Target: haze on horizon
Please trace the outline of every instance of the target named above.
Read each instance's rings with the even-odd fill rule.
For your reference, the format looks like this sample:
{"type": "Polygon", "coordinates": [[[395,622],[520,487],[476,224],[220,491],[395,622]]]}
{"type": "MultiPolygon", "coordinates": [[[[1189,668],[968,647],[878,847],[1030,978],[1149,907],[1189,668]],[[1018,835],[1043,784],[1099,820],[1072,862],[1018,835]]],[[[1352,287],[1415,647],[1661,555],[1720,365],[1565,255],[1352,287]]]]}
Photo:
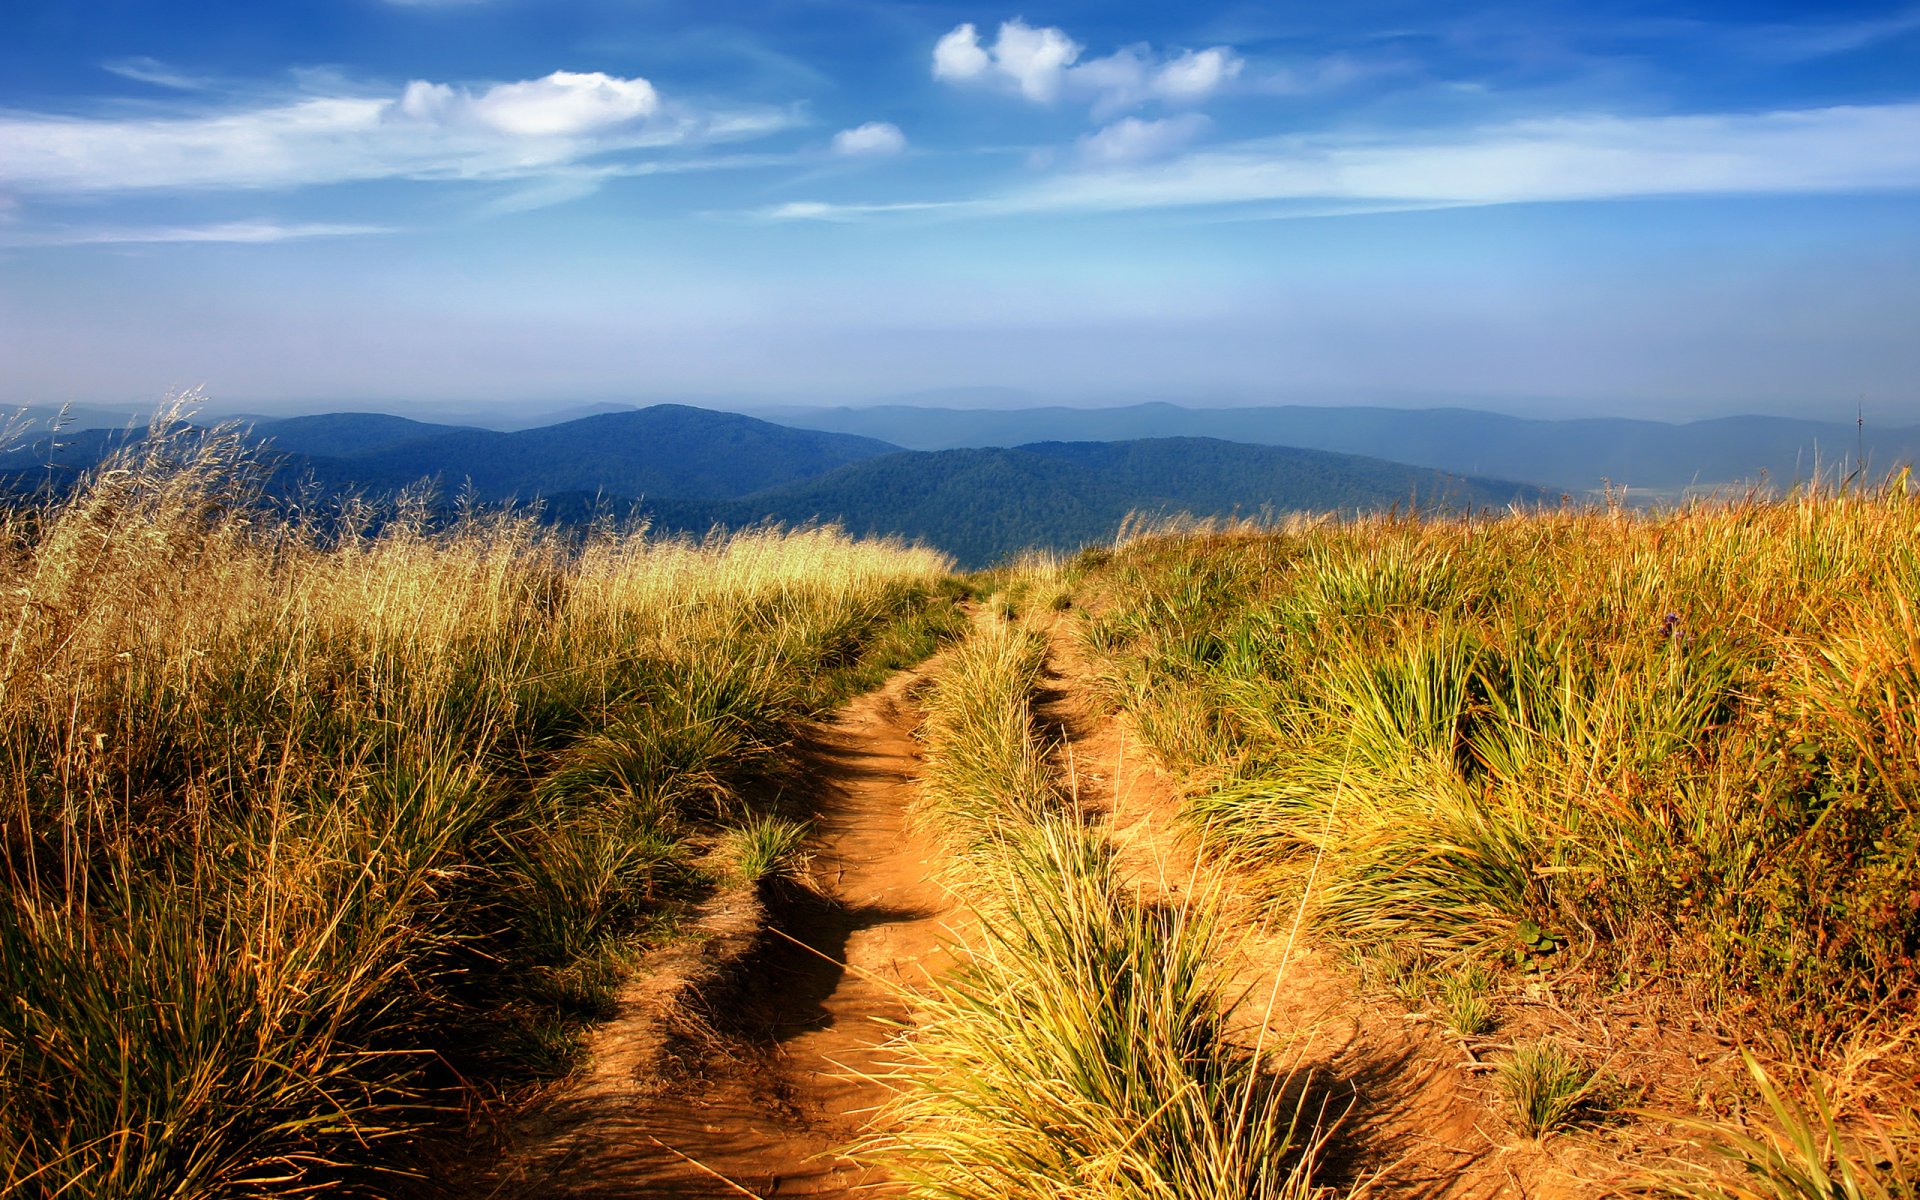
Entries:
{"type": "Polygon", "coordinates": [[[297,0],[276,4],[14,0],[0,35],[0,404],[153,403],[170,390],[201,385],[218,405],[255,410],[365,407],[423,414],[453,405],[679,401],[732,406],[845,403],[954,389],[1004,389],[1039,403],[1453,402],[1546,416],[1604,412],[1671,419],[1749,411],[1920,422],[1920,5],[1903,2],[1675,4],[1372,0],[1318,10],[1273,4],[744,2],[713,8],[679,0],[297,0]]]}

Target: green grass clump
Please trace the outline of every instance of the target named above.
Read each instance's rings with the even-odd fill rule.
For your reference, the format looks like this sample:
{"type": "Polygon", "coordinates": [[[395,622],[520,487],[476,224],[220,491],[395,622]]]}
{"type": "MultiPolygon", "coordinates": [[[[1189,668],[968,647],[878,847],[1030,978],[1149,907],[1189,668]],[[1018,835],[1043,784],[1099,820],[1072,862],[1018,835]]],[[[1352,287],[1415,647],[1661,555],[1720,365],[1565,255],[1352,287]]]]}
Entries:
{"type": "Polygon", "coordinates": [[[1567,1126],[1594,1089],[1597,1074],[1554,1040],[1545,1038],[1518,1044],[1495,1064],[1495,1077],[1501,1093],[1521,1134],[1536,1139],[1567,1126]]]}
{"type": "Polygon", "coordinates": [[[1453,970],[1439,985],[1437,999],[1447,1024],[1455,1033],[1463,1037],[1478,1037],[1491,1031],[1497,1023],[1497,1014],[1491,994],[1492,980],[1483,967],[1473,962],[1453,970]]]}
{"type": "Polygon", "coordinates": [[[807,824],[765,814],[750,817],[743,825],[727,832],[722,841],[721,856],[731,874],[743,882],[756,883],[772,878],[795,875],[804,870],[807,858],[805,846],[811,831],[807,824]]]}

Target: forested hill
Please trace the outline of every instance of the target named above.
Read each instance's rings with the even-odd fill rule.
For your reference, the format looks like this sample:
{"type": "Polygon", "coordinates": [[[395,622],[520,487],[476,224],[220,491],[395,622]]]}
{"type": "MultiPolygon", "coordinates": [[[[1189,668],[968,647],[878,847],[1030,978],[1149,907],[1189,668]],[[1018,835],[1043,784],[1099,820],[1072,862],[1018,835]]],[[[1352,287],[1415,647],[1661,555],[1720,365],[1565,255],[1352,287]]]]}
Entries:
{"type": "MultiPolygon", "coordinates": [[[[458,496],[487,504],[540,501],[548,521],[565,525],[642,508],[662,530],[698,532],[763,523],[837,522],[862,535],[896,534],[938,547],[970,566],[982,566],[1030,547],[1066,549],[1110,539],[1129,512],[1215,516],[1400,507],[1474,509],[1547,499],[1541,489],[1353,455],[1189,437],[1103,442],[1043,442],[1011,448],[906,451],[866,437],[788,428],[736,414],[665,405],[511,433],[427,424],[379,414],[335,414],[256,423],[249,434],[273,468],[268,494],[313,497],[356,493],[378,498],[430,479],[448,508],[458,496]]],[[[64,486],[135,434],[86,431],[31,445],[0,469],[0,483],[15,492],[64,486]]]]}
{"type": "Polygon", "coordinates": [[[1204,438],[1169,438],[1111,443],[1042,443],[1014,448],[905,452],[867,460],[809,481],[718,504],[648,502],[643,506],[662,528],[701,531],[716,525],[735,527],[761,522],[834,521],[859,534],[898,534],[940,547],[970,566],[982,566],[1029,547],[1069,550],[1111,538],[1129,512],[1216,516],[1401,507],[1473,509],[1547,500],[1541,489],[1494,480],[1461,477],[1377,459],[1299,449],[1245,445],[1204,438]]]}
{"type": "Polygon", "coordinates": [[[1625,418],[1533,419],[1459,408],[1409,409],[1356,406],[1280,406],[1206,409],[1153,403],[1098,409],[1047,407],[1010,410],[971,410],[884,406],[783,411],[776,419],[805,427],[864,434],[914,449],[1012,446],[1046,440],[1115,440],[1197,435],[1247,443],[1291,446],[1370,456],[1462,474],[1522,480],[1576,492],[1611,484],[1670,491],[1690,485],[1765,479],[1782,487],[1811,477],[1818,463],[1829,474],[1863,448],[1875,473],[1896,468],[1920,455],[1920,427],[1871,423],[1857,429],[1853,420],[1820,421],[1753,415],[1680,423],[1625,418]]]}
{"type": "MultiPolygon", "coordinates": [[[[854,462],[898,451],[898,447],[866,437],[792,428],[746,416],[679,405],[660,405],[512,432],[424,423],[380,413],[339,413],[252,422],[247,435],[282,464],[280,477],[310,479],[326,491],[391,492],[430,478],[445,491],[466,491],[484,503],[576,492],[712,500],[732,498],[817,476],[854,462]]],[[[35,441],[0,468],[18,480],[34,476],[29,463],[68,475],[95,465],[107,452],[144,431],[76,431],[35,441]]]]}

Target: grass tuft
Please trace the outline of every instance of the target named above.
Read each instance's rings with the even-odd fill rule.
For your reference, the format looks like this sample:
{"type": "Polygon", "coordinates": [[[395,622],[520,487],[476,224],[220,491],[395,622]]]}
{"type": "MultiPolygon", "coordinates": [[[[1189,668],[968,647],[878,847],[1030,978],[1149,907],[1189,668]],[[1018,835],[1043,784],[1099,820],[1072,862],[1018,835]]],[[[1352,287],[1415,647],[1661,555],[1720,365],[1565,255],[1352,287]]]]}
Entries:
{"type": "Polygon", "coordinates": [[[1519,1043],[1496,1063],[1495,1075],[1501,1094],[1509,1106],[1514,1123],[1524,1136],[1535,1139],[1567,1127],[1593,1092],[1598,1075],[1550,1037],[1519,1043]]]}

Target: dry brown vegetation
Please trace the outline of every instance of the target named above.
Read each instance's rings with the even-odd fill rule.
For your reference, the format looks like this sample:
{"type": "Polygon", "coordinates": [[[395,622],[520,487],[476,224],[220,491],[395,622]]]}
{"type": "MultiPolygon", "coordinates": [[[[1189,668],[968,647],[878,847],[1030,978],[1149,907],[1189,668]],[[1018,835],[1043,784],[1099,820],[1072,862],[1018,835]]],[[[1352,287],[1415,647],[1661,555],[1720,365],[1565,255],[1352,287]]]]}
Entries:
{"type": "MultiPolygon", "coordinates": [[[[1354,986],[1421,1006],[1481,1052],[1515,1133],[1660,1147],[1632,1189],[1709,1198],[1914,1198],[1920,921],[1920,506],[1902,479],[1879,491],[1709,504],[1664,514],[1577,510],[1476,519],[1303,522],[1286,529],[1135,531],[1116,549],[1010,569],[928,696],[926,792],[953,886],[983,919],[944,981],[913,1001],[921,1019],[880,1146],[922,1196],[1308,1196],[1324,1192],[1314,1091],[1235,1017],[1222,917],[1202,879],[1178,901],[1130,881],[1097,813],[1080,810],[1031,707],[1043,651],[1013,612],[1058,613],[1102,675],[1101,691],[1188,784],[1185,814],[1214,855],[1207,867],[1348,957],[1354,986]]],[[[304,513],[264,502],[236,438],[166,427],[64,496],[0,511],[0,1000],[0,1194],[79,1198],[405,1192],[521,1084],[566,1073],[633,964],[712,886],[777,872],[803,850],[802,814],[778,803],[796,728],[955,633],[956,581],[939,554],[813,528],[687,543],[613,525],[566,537],[513,513],[428,520],[424,506],[304,513]]]]}
{"type": "Polygon", "coordinates": [[[762,810],[777,784],[791,727],[931,648],[947,562],[934,552],[849,540],[831,529],[753,533],[697,544],[612,527],[569,541],[510,513],[431,527],[416,513],[351,509],[319,522],[268,510],[250,490],[251,466],[235,438],[173,427],[109,463],[68,496],[0,515],[0,773],[7,795],[0,833],[0,1194],[126,1198],[288,1193],[324,1186],[389,1193],[419,1168],[432,1130],[450,1129],[512,1082],[566,1069],[580,1024],[601,1014],[637,943],[670,933],[674,912],[719,873],[767,867],[793,839],[762,810]]]}

